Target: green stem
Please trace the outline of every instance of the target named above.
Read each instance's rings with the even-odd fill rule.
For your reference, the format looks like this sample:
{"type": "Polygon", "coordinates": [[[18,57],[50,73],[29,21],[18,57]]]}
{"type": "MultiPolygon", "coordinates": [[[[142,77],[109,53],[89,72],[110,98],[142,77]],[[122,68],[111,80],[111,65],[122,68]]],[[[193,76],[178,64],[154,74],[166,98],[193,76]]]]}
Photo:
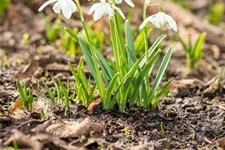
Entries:
{"type": "MultiPolygon", "coordinates": [[[[116,61],[116,66],[117,72],[119,72],[120,73],[118,81],[119,84],[121,82],[124,76],[124,72],[125,67],[123,67],[124,59],[124,52],[125,50],[123,46],[124,46],[124,44],[120,35],[117,19],[114,15],[114,18],[110,18],[110,30],[112,38],[113,51],[116,61]]],[[[124,111],[125,107],[125,105],[126,97],[122,91],[123,91],[123,86],[121,86],[119,90],[119,101],[120,111],[124,111]]]]}
{"type": "MultiPolygon", "coordinates": [[[[148,62],[148,42],[147,31],[147,27],[145,27],[144,30],[144,36],[145,46],[146,60],[146,65],[148,62]]],[[[147,7],[145,4],[144,6],[143,10],[144,8],[143,13],[143,20],[147,19],[146,18],[146,15],[147,7]]]]}
{"type": "Polygon", "coordinates": [[[112,40],[112,45],[113,49],[112,47],[114,55],[116,60],[116,64],[117,72],[119,72],[121,64],[120,59],[120,55],[118,49],[118,47],[116,43],[118,43],[116,41],[115,28],[114,27],[112,18],[110,18],[110,29],[112,40]]]}
{"type": "Polygon", "coordinates": [[[190,57],[190,56],[187,55],[186,57],[187,59],[187,65],[189,69],[190,72],[193,72],[194,68],[194,63],[190,57]]]}
{"type": "MultiPolygon", "coordinates": [[[[148,48],[148,38],[147,31],[148,33],[147,29],[147,25],[144,29],[144,34],[145,48],[146,60],[146,64],[148,64],[148,55],[149,57],[148,48]]],[[[149,79],[149,77],[150,79],[149,74],[147,74],[145,80],[145,82],[146,86],[145,84],[146,91],[150,91],[149,79]]],[[[144,5],[143,8],[143,20],[147,19],[146,18],[147,5],[144,5]]],[[[145,106],[148,100],[148,98],[147,96],[146,99],[144,98],[145,105],[144,103],[145,106]]]]}
{"type": "Polygon", "coordinates": [[[101,99],[104,101],[103,98],[104,100],[104,85],[103,83],[101,74],[99,69],[97,60],[93,47],[91,39],[89,35],[88,31],[83,15],[80,4],[79,0],[75,0],[75,1],[77,5],[78,10],[82,24],[87,38],[90,49],[92,56],[95,68],[96,68],[97,75],[99,79],[100,82],[98,86],[99,86],[99,90],[101,99]]]}

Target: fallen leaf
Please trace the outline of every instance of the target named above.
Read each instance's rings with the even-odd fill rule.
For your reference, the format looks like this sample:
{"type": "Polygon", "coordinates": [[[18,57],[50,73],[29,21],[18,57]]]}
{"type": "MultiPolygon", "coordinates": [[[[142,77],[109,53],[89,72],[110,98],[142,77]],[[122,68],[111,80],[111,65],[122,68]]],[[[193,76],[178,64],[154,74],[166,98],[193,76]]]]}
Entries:
{"type": "Polygon", "coordinates": [[[181,87],[195,86],[203,83],[201,82],[203,81],[201,81],[197,79],[182,79],[180,80],[176,80],[172,81],[172,82],[169,87],[169,89],[172,89],[170,90],[181,87]]]}
{"type": "Polygon", "coordinates": [[[172,96],[176,96],[180,93],[181,93],[180,91],[188,89],[190,89],[198,87],[202,87],[202,83],[203,85],[202,81],[201,81],[197,79],[182,79],[180,80],[176,80],[172,81],[170,85],[169,84],[169,89],[170,93],[172,96]]]}
{"type": "Polygon", "coordinates": [[[32,132],[36,132],[37,133],[45,131],[46,128],[51,124],[53,120],[51,119],[52,120],[48,120],[41,124],[36,126],[35,128],[31,129],[32,132]]]}
{"type": "Polygon", "coordinates": [[[224,150],[225,148],[225,137],[219,139],[215,142],[219,145],[217,146],[221,148],[224,150]]]}
{"type": "Polygon", "coordinates": [[[46,130],[47,132],[52,133],[52,134],[62,138],[73,137],[79,137],[83,135],[86,136],[90,135],[90,132],[99,133],[103,131],[104,129],[104,125],[97,123],[93,121],[89,118],[85,118],[82,122],[73,124],[68,124],[58,123],[50,125],[46,130]]]}
{"type": "Polygon", "coordinates": [[[21,80],[28,78],[29,78],[36,75],[38,73],[39,69],[39,63],[37,61],[33,60],[31,60],[31,61],[25,68],[22,73],[16,74],[15,77],[16,79],[21,80]]]}
{"type": "Polygon", "coordinates": [[[89,111],[87,112],[93,112],[96,107],[101,103],[101,99],[99,98],[94,101],[89,104],[91,105],[89,105],[87,110],[89,111]]]}
{"type": "Polygon", "coordinates": [[[16,99],[15,103],[12,104],[11,109],[11,110],[15,110],[19,108],[20,108],[21,104],[22,104],[22,100],[20,96],[16,99]]]}
{"type": "Polygon", "coordinates": [[[38,150],[42,149],[42,144],[38,141],[31,138],[27,135],[26,135],[20,131],[15,129],[14,128],[11,132],[11,136],[8,140],[3,143],[3,145],[10,145],[10,143],[13,143],[11,142],[16,141],[19,146],[20,144],[20,148],[27,147],[25,148],[30,148],[34,150],[38,150]]]}
{"type": "Polygon", "coordinates": [[[18,24],[22,23],[23,22],[21,17],[15,8],[15,6],[11,3],[10,2],[7,6],[8,18],[11,22],[11,23],[15,25],[18,24]]]}
{"type": "Polygon", "coordinates": [[[219,77],[215,77],[207,83],[205,84],[204,89],[202,93],[203,96],[211,95],[217,91],[219,91],[221,88],[220,84],[221,82],[219,77]]]}
{"type": "Polygon", "coordinates": [[[67,65],[63,64],[55,63],[50,63],[52,64],[48,64],[45,69],[46,70],[51,71],[55,71],[55,72],[59,71],[60,72],[64,71],[65,72],[69,72],[70,70],[68,65],[66,64],[67,65]]]}
{"type": "Polygon", "coordinates": [[[46,133],[39,133],[30,135],[26,135],[22,132],[18,130],[15,129],[11,131],[11,133],[10,138],[3,143],[4,146],[8,146],[12,145],[12,141],[16,141],[20,148],[21,149],[26,149],[39,150],[43,149],[43,146],[48,149],[52,149],[52,146],[56,147],[58,147],[53,149],[58,149],[73,150],[71,149],[81,150],[81,149],[75,146],[69,144],[62,140],[57,137],[50,135],[46,133]]]}

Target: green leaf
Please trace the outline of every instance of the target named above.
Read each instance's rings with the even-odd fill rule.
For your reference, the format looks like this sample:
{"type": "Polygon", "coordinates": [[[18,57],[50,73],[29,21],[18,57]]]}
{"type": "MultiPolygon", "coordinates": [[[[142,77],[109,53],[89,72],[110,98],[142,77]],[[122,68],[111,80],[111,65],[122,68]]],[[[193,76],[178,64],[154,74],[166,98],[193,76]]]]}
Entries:
{"type": "Polygon", "coordinates": [[[94,84],[94,85],[89,95],[89,97],[88,104],[90,104],[93,100],[93,96],[94,98],[97,88],[97,84],[94,84]]]}
{"type": "MultiPolygon", "coordinates": [[[[148,51],[149,56],[147,57],[150,57],[154,52],[159,45],[166,36],[167,35],[163,35],[159,37],[152,45],[148,51]]],[[[142,57],[142,60],[140,64],[140,68],[144,68],[143,67],[146,62],[146,58],[144,54],[142,57]]],[[[143,40],[142,42],[144,43],[143,40]]]]}
{"type": "Polygon", "coordinates": [[[143,80],[145,79],[146,75],[148,75],[149,71],[156,61],[159,57],[161,53],[161,52],[159,49],[156,53],[149,61],[140,73],[137,78],[134,85],[134,89],[135,89],[132,95],[129,100],[130,107],[131,106],[135,104],[135,101],[137,97],[138,91],[139,93],[139,88],[143,80]]]}
{"type": "Polygon", "coordinates": [[[132,31],[129,23],[127,19],[125,25],[126,36],[126,40],[128,49],[129,49],[133,56],[136,56],[135,48],[133,38],[132,31]]]}
{"type": "Polygon", "coordinates": [[[175,32],[175,35],[178,40],[179,40],[183,47],[186,53],[189,54],[190,52],[190,50],[185,43],[181,38],[179,34],[175,32]]]}
{"type": "Polygon", "coordinates": [[[68,32],[66,33],[69,33],[76,41],[80,40],[78,38],[78,35],[76,34],[71,30],[65,27],[64,29],[68,32]]]}
{"type": "Polygon", "coordinates": [[[171,46],[170,46],[161,64],[157,73],[157,75],[153,85],[150,92],[148,97],[149,99],[148,104],[147,102],[147,106],[145,106],[145,108],[149,107],[150,104],[152,99],[153,99],[155,92],[159,85],[161,81],[165,71],[167,67],[172,54],[173,47],[171,46]]]}
{"type": "Polygon", "coordinates": [[[192,54],[194,55],[192,55],[194,60],[197,61],[201,58],[203,50],[202,50],[206,35],[206,32],[203,33],[199,35],[197,40],[192,51],[192,54]]]}
{"type": "MultiPolygon", "coordinates": [[[[132,80],[134,77],[134,75],[137,70],[142,59],[139,59],[127,73],[124,77],[120,84],[118,85],[115,91],[115,93],[112,101],[115,101],[116,97],[116,96],[118,93],[122,85],[124,85],[124,91],[125,89],[124,93],[125,91],[124,95],[125,94],[127,93],[130,86],[131,86],[130,84],[132,80]]],[[[124,101],[120,101],[120,105],[123,105],[125,102],[124,101]]]]}
{"type": "Polygon", "coordinates": [[[160,90],[158,91],[156,95],[151,102],[152,107],[155,108],[156,106],[156,105],[160,99],[161,98],[164,96],[167,96],[169,92],[169,88],[168,90],[169,86],[169,85],[173,80],[173,78],[170,79],[170,80],[165,83],[164,84],[160,90]]]}
{"type": "Polygon", "coordinates": [[[83,40],[80,36],[78,36],[78,40],[82,50],[84,54],[89,67],[92,74],[96,83],[97,83],[98,87],[101,87],[100,83],[101,84],[99,80],[100,80],[102,79],[98,79],[97,71],[96,70],[92,56],[87,46],[83,40]]]}
{"type": "Polygon", "coordinates": [[[68,65],[69,63],[69,67],[73,75],[77,85],[81,85],[81,87],[76,90],[80,90],[76,92],[80,93],[78,94],[84,94],[85,97],[86,98],[82,99],[81,100],[84,105],[88,105],[84,102],[87,101],[89,99],[88,90],[86,84],[85,86],[85,82],[87,85],[87,80],[82,80],[82,77],[79,76],[74,69],[71,63],[69,61],[68,65]]]}
{"type": "Polygon", "coordinates": [[[127,54],[127,58],[129,60],[127,60],[130,68],[131,67],[132,67],[137,60],[136,59],[136,55],[134,55],[128,46],[125,46],[127,54]]]}
{"type": "Polygon", "coordinates": [[[53,105],[55,105],[55,93],[53,93],[43,80],[42,82],[43,84],[45,88],[45,89],[49,95],[53,105]]]}
{"type": "Polygon", "coordinates": [[[27,96],[25,95],[28,95],[24,92],[27,92],[25,90],[27,89],[24,90],[21,85],[19,81],[17,79],[16,83],[17,87],[23,102],[23,105],[26,106],[27,102],[27,96]]]}
{"type": "Polygon", "coordinates": [[[109,79],[110,81],[115,74],[115,71],[111,68],[108,62],[100,52],[94,47],[94,51],[97,57],[100,64],[101,68],[106,74],[109,79]]]}
{"type": "Polygon", "coordinates": [[[109,84],[109,85],[106,90],[105,99],[105,101],[103,103],[103,107],[105,107],[105,109],[109,109],[110,105],[110,102],[113,90],[115,90],[115,85],[116,87],[117,80],[119,76],[119,73],[115,74],[114,76],[109,84]]]}
{"type": "MultiPolygon", "coordinates": [[[[134,43],[136,52],[139,54],[140,54],[140,53],[144,48],[145,44],[144,46],[145,43],[143,39],[144,39],[145,31],[146,30],[141,30],[137,37],[136,38],[134,43]]],[[[151,31],[150,27],[148,31],[147,30],[147,35],[149,35],[151,31]]]]}

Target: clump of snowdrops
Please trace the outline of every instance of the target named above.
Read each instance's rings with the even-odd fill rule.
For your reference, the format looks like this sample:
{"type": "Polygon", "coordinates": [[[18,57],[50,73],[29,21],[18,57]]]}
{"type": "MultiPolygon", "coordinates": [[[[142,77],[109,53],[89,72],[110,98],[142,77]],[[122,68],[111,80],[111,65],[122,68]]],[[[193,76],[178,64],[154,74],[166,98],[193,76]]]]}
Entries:
{"type": "MultiPolygon", "coordinates": [[[[143,5],[143,22],[138,29],[144,31],[144,37],[143,41],[145,45],[143,50],[144,52],[143,56],[137,58],[134,39],[132,35],[132,29],[124,14],[119,7],[123,0],[100,0],[100,2],[93,4],[89,10],[89,14],[93,14],[93,20],[98,21],[103,17],[107,16],[110,25],[111,47],[115,59],[109,58],[105,58],[93,44],[93,37],[90,38],[89,30],[86,23],[79,0],[49,0],[42,5],[39,9],[40,12],[48,5],[55,2],[52,10],[56,13],[62,13],[68,20],[74,12],[78,12],[85,32],[85,35],[73,32],[73,29],[64,28],[79,44],[82,50],[85,60],[88,65],[94,79],[94,86],[91,82],[91,79],[89,79],[85,76],[83,59],[80,59],[80,63],[75,70],[69,62],[69,65],[75,80],[76,99],[86,106],[87,106],[93,101],[95,96],[98,94],[101,100],[102,109],[109,110],[113,108],[116,103],[119,107],[119,111],[125,111],[126,107],[136,106],[143,109],[147,109],[150,107],[155,107],[158,101],[164,96],[168,95],[168,86],[171,80],[164,83],[160,89],[159,86],[172,54],[172,46],[169,47],[161,63],[154,81],[150,81],[150,77],[153,69],[163,50],[157,48],[159,45],[166,36],[162,34],[149,48],[149,41],[148,43],[149,36],[148,34],[152,27],[148,25],[148,21],[157,28],[161,28],[163,26],[167,26],[168,29],[173,29],[176,33],[177,29],[177,25],[173,18],[163,12],[163,9],[160,4],[152,4],[150,0],[146,0],[143,5]],[[146,18],[146,11],[149,6],[159,7],[159,12],[146,18]],[[122,25],[118,23],[120,18],[124,19],[125,33],[122,33],[122,25]]],[[[123,1],[130,6],[127,7],[135,7],[134,3],[130,0],[125,0],[123,1]]]]}

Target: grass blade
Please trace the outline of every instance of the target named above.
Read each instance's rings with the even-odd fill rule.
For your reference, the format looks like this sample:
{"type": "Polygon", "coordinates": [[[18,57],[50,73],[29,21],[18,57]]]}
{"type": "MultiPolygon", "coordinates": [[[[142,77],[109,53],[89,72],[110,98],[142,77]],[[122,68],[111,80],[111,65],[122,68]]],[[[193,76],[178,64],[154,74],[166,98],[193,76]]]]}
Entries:
{"type": "Polygon", "coordinates": [[[159,85],[161,81],[165,71],[167,67],[172,54],[173,47],[171,46],[170,46],[160,66],[155,80],[150,92],[148,97],[149,99],[149,100],[146,107],[149,107],[152,99],[153,99],[155,92],[159,85]]]}
{"type": "Polygon", "coordinates": [[[129,101],[130,106],[134,105],[135,103],[135,101],[137,97],[138,91],[139,93],[139,88],[142,82],[145,78],[145,77],[149,72],[149,71],[156,61],[159,57],[161,53],[161,52],[159,49],[156,53],[149,61],[140,73],[137,78],[134,85],[135,90],[134,91],[129,101]]]}

